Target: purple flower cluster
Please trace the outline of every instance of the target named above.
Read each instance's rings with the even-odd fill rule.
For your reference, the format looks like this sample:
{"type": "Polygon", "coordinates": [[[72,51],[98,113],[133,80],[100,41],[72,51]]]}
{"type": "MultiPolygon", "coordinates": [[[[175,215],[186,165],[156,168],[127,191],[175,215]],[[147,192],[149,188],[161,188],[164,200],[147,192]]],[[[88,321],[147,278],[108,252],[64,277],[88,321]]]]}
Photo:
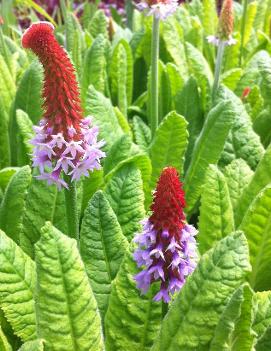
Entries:
{"type": "Polygon", "coordinates": [[[155,1],[151,1],[143,0],[136,4],[136,6],[138,10],[143,12],[148,16],[153,15],[157,18],[163,20],[164,20],[169,16],[173,14],[177,9],[178,5],[178,0],[173,0],[155,1]]]}
{"type": "Polygon", "coordinates": [[[46,119],[42,119],[39,126],[34,127],[35,136],[30,142],[34,145],[33,156],[33,167],[38,167],[40,174],[37,178],[41,180],[46,180],[49,184],[55,184],[60,190],[62,187],[69,188],[62,176],[64,174],[69,175],[72,181],[79,180],[82,175],[88,176],[90,171],[96,169],[100,169],[100,159],[105,157],[105,153],[99,149],[105,144],[104,141],[97,141],[98,133],[98,127],[92,126],[92,121],[90,117],[82,119],[79,125],[80,129],[78,132],[73,126],[68,127],[66,137],[61,131],[55,134],[52,127],[50,127],[49,123],[46,119]]]}
{"type": "Polygon", "coordinates": [[[211,35],[207,37],[208,44],[209,43],[215,45],[213,46],[218,46],[221,41],[223,42],[225,46],[228,46],[235,45],[237,41],[236,39],[232,38],[232,35],[231,37],[230,35],[228,40],[223,40],[218,37],[218,36],[211,35]]]}
{"type": "Polygon", "coordinates": [[[170,301],[170,295],[180,290],[186,281],[186,277],[194,271],[197,263],[197,248],[196,241],[194,237],[197,233],[196,229],[192,225],[186,224],[180,231],[179,236],[180,240],[176,240],[175,236],[170,235],[167,230],[163,230],[161,233],[155,229],[153,224],[148,220],[143,220],[143,232],[137,235],[133,240],[140,246],[134,253],[134,258],[137,263],[138,267],[143,267],[143,270],[134,277],[136,281],[138,289],[144,294],[148,291],[150,284],[156,281],[161,281],[161,286],[160,291],[155,295],[154,300],[157,301],[162,300],[167,303],[170,301]]]}

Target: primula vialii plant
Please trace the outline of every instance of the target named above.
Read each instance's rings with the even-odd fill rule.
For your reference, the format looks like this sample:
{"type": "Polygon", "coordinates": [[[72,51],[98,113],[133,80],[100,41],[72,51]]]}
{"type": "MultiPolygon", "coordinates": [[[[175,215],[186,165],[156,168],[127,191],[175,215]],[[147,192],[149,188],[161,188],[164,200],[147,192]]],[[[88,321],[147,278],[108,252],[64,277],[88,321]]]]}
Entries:
{"type": "Polygon", "coordinates": [[[136,5],[138,10],[143,11],[147,16],[154,15],[156,18],[164,20],[170,15],[174,13],[176,11],[178,4],[178,0],[145,0],[141,1],[136,5]]]}
{"type": "Polygon", "coordinates": [[[170,296],[181,289],[185,282],[187,276],[193,272],[196,266],[197,258],[197,254],[196,241],[194,237],[197,233],[195,228],[187,223],[184,212],[185,203],[184,194],[176,169],[168,167],[164,169],[158,182],[151,208],[152,213],[150,217],[143,221],[143,231],[136,236],[134,240],[139,246],[134,253],[134,258],[137,263],[138,267],[143,267],[143,270],[135,276],[138,288],[145,294],[148,290],[152,282],[161,282],[160,290],[153,299],[156,301],[162,300],[167,303],[170,301],[170,296]]]}
{"type": "Polygon", "coordinates": [[[83,118],[78,86],[76,79],[74,68],[69,59],[66,52],[58,43],[54,36],[54,27],[50,23],[44,22],[40,22],[31,25],[25,32],[22,39],[22,44],[24,48],[31,49],[38,57],[44,68],[44,77],[43,99],[44,114],[39,126],[34,127],[35,135],[31,142],[34,146],[33,157],[33,166],[39,168],[40,175],[37,176],[38,179],[47,180],[48,184],[56,184],[59,188],[63,187],[68,188],[70,181],[79,180],[82,175],[87,176],[90,171],[100,168],[100,158],[105,157],[104,153],[100,149],[104,143],[103,141],[97,141],[98,132],[98,128],[92,126],[91,118],[83,118]]]}

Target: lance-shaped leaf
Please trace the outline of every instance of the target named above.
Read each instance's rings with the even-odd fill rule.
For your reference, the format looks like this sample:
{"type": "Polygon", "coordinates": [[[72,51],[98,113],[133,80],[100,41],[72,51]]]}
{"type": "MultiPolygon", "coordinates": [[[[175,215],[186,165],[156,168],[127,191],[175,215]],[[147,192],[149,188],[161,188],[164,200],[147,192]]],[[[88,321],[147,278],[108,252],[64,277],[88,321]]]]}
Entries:
{"type": "Polygon", "coordinates": [[[7,167],[10,163],[10,158],[9,137],[8,114],[4,109],[3,102],[1,96],[0,97],[0,168],[7,167]]]}
{"type": "Polygon", "coordinates": [[[4,191],[6,188],[11,178],[20,168],[16,167],[7,167],[0,170],[0,188],[4,191]]]}
{"type": "Polygon", "coordinates": [[[28,187],[31,181],[31,170],[29,166],[26,166],[21,168],[18,172],[13,175],[6,189],[3,200],[0,207],[0,228],[10,237],[16,242],[19,243],[19,234],[22,227],[23,211],[24,213],[26,195],[28,187]]]}
{"type": "Polygon", "coordinates": [[[210,165],[207,171],[201,197],[201,202],[199,222],[199,249],[201,253],[203,253],[215,245],[215,243],[234,230],[234,221],[232,207],[226,181],[224,176],[215,165],[210,165]]]}
{"type": "Polygon", "coordinates": [[[270,254],[271,246],[271,238],[270,234],[271,226],[271,186],[269,185],[255,198],[245,216],[239,228],[244,231],[248,240],[250,251],[250,258],[252,266],[252,272],[250,278],[251,285],[257,290],[266,290],[271,289],[271,274],[270,270],[271,258],[270,254]]]}
{"type": "Polygon", "coordinates": [[[210,351],[231,351],[233,346],[233,341],[234,343],[233,337],[234,329],[237,322],[241,315],[241,307],[244,300],[244,286],[239,287],[232,296],[224,311],[223,312],[215,330],[214,336],[211,342],[210,347],[210,351]]]}
{"type": "Polygon", "coordinates": [[[149,351],[154,341],[160,326],[161,316],[161,303],[153,302],[153,297],[157,291],[157,286],[150,289],[147,295],[141,295],[137,288],[133,276],[139,272],[130,252],[128,252],[112,285],[112,290],[109,301],[109,305],[105,320],[106,350],[111,351],[125,351],[129,350],[144,351],[149,351]]]}
{"type": "Polygon", "coordinates": [[[271,146],[269,146],[260,162],[259,163],[255,172],[250,182],[242,194],[240,198],[236,207],[236,215],[235,217],[236,225],[240,224],[243,218],[251,203],[254,199],[264,187],[271,183],[271,146]]]}
{"type": "Polygon", "coordinates": [[[152,173],[150,185],[151,189],[154,189],[157,181],[164,167],[171,166],[176,168],[178,172],[182,175],[184,159],[184,155],[187,147],[188,139],[187,124],[186,120],[175,112],[170,112],[164,119],[160,125],[157,130],[152,144],[150,148],[150,155],[152,163],[152,173]]]}
{"type": "Polygon", "coordinates": [[[34,301],[34,289],[36,281],[35,267],[35,263],[22,251],[20,247],[15,244],[4,232],[0,231],[0,305],[4,312],[5,316],[11,325],[16,335],[18,335],[22,340],[27,341],[36,337],[36,321],[34,301]]]}
{"type": "Polygon", "coordinates": [[[166,317],[163,321],[160,332],[151,351],[197,351],[207,350],[221,315],[228,302],[231,295],[244,279],[250,268],[248,253],[248,248],[245,236],[241,232],[237,232],[223,239],[212,249],[202,256],[197,268],[174,301],[166,317]]]}
{"type": "Polygon", "coordinates": [[[249,183],[252,177],[253,172],[243,159],[237,159],[232,161],[229,165],[225,167],[224,173],[227,183],[228,187],[233,210],[235,210],[237,205],[238,201],[246,187],[249,183]]]}
{"type": "Polygon", "coordinates": [[[0,350],[3,351],[12,351],[12,348],[7,339],[0,325],[0,350]]]}
{"type": "Polygon", "coordinates": [[[185,179],[185,191],[186,189],[187,210],[190,211],[194,208],[200,196],[202,183],[209,164],[214,164],[218,161],[224,146],[225,141],[227,137],[235,116],[232,104],[229,100],[227,100],[220,103],[210,111],[208,115],[202,131],[197,140],[188,170],[185,179]]]}
{"type": "Polygon", "coordinates": [[[133,131],[136,144],[139,145],[140,148],[145,151],[147,150],[151,142],[151,133],[150,129],[139,116],[134,116],[133,121],[133,131]]]}
{"type": "Polygon", "coordinates": [[[117,217],[118,221],[121,226],[123,233],[128,239],[131,240],[140,227],[139,221],[143,219],[145,214],[144,207],[144,197],[142,180],[140,172],[133,164],[129,165],[125,165],[118,170],[110,180],[107,185],[105,191],[106,195],[111,206],[117,217]]]}
{"type": "MultiPolygon", "coordinates": [[[[254,296],[255,310],[255,315],[253,323],[253,330],[256,332],[258,340],[259,340],[258,343],[261,343],[261,339],[267,337],[265,336],[270,335],[270,331],[269,330],[271,327],[271,291],[265,291],[261,292],[257,292],[254,296]]],[[[255,348],[258,350],[258,347],[255,348]]]]}
{"type": "Polygon", "coordinates": [[[103,317],[107,308],[109,295],[111,290],[111,283],[115,278],[121,262],[128,246],[128,241],[124,236],[115,214],[102,191],[98,191],[94,195],[86,208],[82,223],[80,235],[80,251],[94,293],[100,310],[103,317]]]}
{"type": "Polygon", "coordinates": [[[89,283],[88,278],[77,248],[76,241],[67,237],[47,222],[43,228],[41,238],[35,246],[35,251],[37,270],[37,300],[36,304],[38,333],[39,337],[46,340],[46,346],[48,350],[69,351],[96,351],[103,350],[103,344],[101,330],[101,323],[95,299],[89,283]]]}
{"type": "Polygon", "coordinates": [[[132,51],[128,43],[123,39],[118,42],[113,51],[110,66],[110,74],[111,88],[112,100],[114,104],[118,106],[121,111],[126,115],[127,109],[130,104],[131,104],[132,100],[133,76],[133,60],[132,51]]]}
{"type": "Polygon", "coordinates": [[[123,132],[119,124],[112,105],[109,99],[99,92],[95,90],[93,86],[90,86],[88,90],[86,101],[86,113],[90,115],[94,116],[94,124],[98,126],[100,130],[99,136],[106,141],[105,150],[108,151],[113,144],[123,133],[123,132]]]}
{"type": "Polygon", "coordinates": [[[44,351],[44,345],[43,340],[39,339],[31,341],[30,341],[23,344],[18,351],[44,351]]]}

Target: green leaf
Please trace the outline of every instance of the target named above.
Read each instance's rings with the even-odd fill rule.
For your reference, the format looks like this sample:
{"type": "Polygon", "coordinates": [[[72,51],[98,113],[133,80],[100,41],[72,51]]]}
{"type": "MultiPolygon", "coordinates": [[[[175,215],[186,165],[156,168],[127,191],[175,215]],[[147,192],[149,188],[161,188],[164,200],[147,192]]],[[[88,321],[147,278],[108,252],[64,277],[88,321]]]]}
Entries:
{"type": "Polygon", "coordinates": [[[5,335],[4,334],[2,329],[0,325],[0,350],[3,351],[12,351],[12,348],[9,343],[5,335]]]}
{"type": "Polygon", "coordinates": [[[254,319],[253,312],[253,291],[247,283],[244,287],[244,299],[241,305],[241,314],[235,326],[234,332],[232,336],[232,346],[231,351],[249,351],[254,350],[253,345],[254,347],[256,340],[255,338],[256,334],[252,329],[253,317],[254,319]]]}
{"type": "Polygon", "coordinates": [[[106,158],[105,159],[103,168],[104,172],[105,175],[114,169],[119,163],[127,158],[131,155],[132,141],[131,137],[127,134],[123,134],[113,145],[108,153],[106,158]]]}
{"type": "Polygon", "coordinates": [[[83,102],[85,100],[89,85],[93,85],[96,90],[103,93],[105,92],[106,78],[106,51],[107,41],[101,33],[94,41],[92,45],[88,50],[85,57],[82,75],[82,93],[81,91],[83,102]]]}
{"type": "Polygon", "coordinates": [[[48,350],[93,351],[103,350],[103,344],[101,332],[101,323],[95,299],[88,281],[87,276],[76,245],[76,241],[64,235],[48,222],[43,228],[41,238],[35,246],[35,250],[37,270],[37,300],[36,307],[37,315],[38,333],[39,337],[45,339],[48,350]]]}
{"type": "Polygon", "coordinates": [[[111,91],[113,104],[118,106],[121,112],[126,115],[128,106],[132,103],[133,77],[133,60],[132,51],[129,45],[126,41],[122,39],[118,43],[115,47],[112,54],[110,66],[110,71],[111,91]]]}
{"type": "Polygon", "coordinates": [[[256,351],[269,351],[271,347],[271,327],[269,327],[263,336],[258,342],[256,345],[256,351]]]}
{"type": "Polygon", "coordinates": [[[19,155],[19,163],[23,162],[23,164],[27,163],[30,164],[31,162],[30,156],[32,153],[32,145],[30,144],[30,140],[33,136],[34,135],[33,130],[33,123],[25,112],[21,110],[17,110],[16,113],[16,120],[18,128],[19,139],[21,140],[22,144],[22,150],[20,150],[19,155]],[[20,159],[21,157],[22,161],[20,159]]]}
{"type": "Polygon", "coordinates": [[[216,29],[217,23],[217,19],[216,2],[213,0],[203,0],[202,2],[203,6],[202,17],[202,22],[204,30],[204,33],[205,35],[212,34],[212,35],[216,32],[217,28],[216,29]]]}
{"type": "Polygon", "coordinates": [[[269,146],[258,165],[254,174],[250,182],[242,194],[240,198],[236,207],[235,219],[236,225],[240,224],[244,216],[250,205],[253,200],[265,186],[271,183],[271,146],[269,146]]]}
{"type": "MultiPolygon", "coordinates": [[[[254,295],[255,309],[255,314],[253,324],[253,329],[257,334],[258,342],[262,340],[261,339],[265,337],[265,333],[269,334],[268,330],[271,326],[271,291],[264,291],[262,292],[258,292],[254,295]]],[[[256,349],[258,350],[257,346],[256,349]]]]}
{"type": "Polygon", "coordinates": [[[173,111],[167,115],[159,126],[155,134],[154,140],[150,147],[150,154],[152,165],[152,173],[150,185],[151,189],[154,189],[157,181],[164,167],[171,166],[175,167],[180,174],[182,174],[183,170],[184,155],[186,150],[188,135],[186,128],[187,128],[187,123],[184,118],[173,111]]]}
{"type": "Polygon", "coordinates": [[[103,318],[108,304],[108,300],[111,290],[111,283],[115,278],[124,255],[128,247],[128,243],[122,232],[121,228],[117,220],[116,216],[102,191],[98,191],[94,195],[86,208],[82,223],[80,235],[80,248],[81,256],[83,261],[95,296],[103,318]]]}
{"type": "Polygon", "coordinates": [[[21,346],[21,348],[17,351],[44,351],[44,345],[43,340],[39,339],[36,340],[27,342],[21,346]]]}
{"type": "Polygon", "coordinates": [[[247,164],[243,159],[235,159],[230,164],[225,167],[224,172],[228,187],[233,210],[235,212],[237,205],[238,201],[246,187],[249,183],[253,175],[253,172],[247,164]]]}
{"type": "Polygon", "coordinates": [[[18,87],[16,94],[15,101],[14,112],[19,109],[24,111],[30,118],[34,124],[38,124],[37,123],[40,119],[42,115],[41,100],[42,78],[42,70],[41,66],[37,61],[33,61],[33,63],[28,67],[23,76],[18,87]]]}
{"type": "Polygon", "coordinates": [[[187,171],[185,179],[185,184],[187,207],[187,211],[192,211],[198,201],[201,191],[202,181],[204,178],[208,165],[217,163],[224,146],[225,141],[227,137],[235,116],[234,110],[231,101],[227,100],[220,103],[211,110],[208,115],[202,131],[197,140],[188,170],[187,171]]]}
{"type": "Polygon", "coordinates": [[[271,249],[271,239],[270,235],[271,225],[271,186],[269,185],[261,192],[258,195],[251,204],[239,228],[244,231],[248,240],[250,251],[250,259],[252,267],[252,272],[250,278],[251,286],[256,290],[266,290],[271,289],[271,273],[269,268],[271,263],[270,251],[271,249]]]}
{"type": "Polygon", "coordinates": [[[214,246],[215,243],[230,233],[234,230],[234,223],[233,212],[226,180],[221,171],[214,165],[210,165],[206,173],[205,180],[203,187],[201,198],[201,202],[199,222],[199,235],[198,239],[200,252],[203,253],[214,246]]]}
{"type": "Polygon", "coordinates": [[[152,299],[158,288],[155,286],[149,291],[147,295],[141,295],[136,286],[133,276],[139,271],[133,259],[131,252],[127,252],[116,278],[112,285],[112,290],[109,301],[109,305],[105,320],[106,348],[107,351],[125,351],[129,350],[140,351],[149,351],[155,339],[160,326],[162,308],[160,303],[154,302],[152,299]]]}
{"type": "Polygon", "coordinates": [[[3,110],[7,113],[8,113],[15,94],[16,88],[15,83],[7,65],[2,55],[0,55],[0,76],[1,96],[1,104],[3,104],[3,110]]]}
{"type": "Polygon", "coordinates": [[[34,177],[33,177],[27,194],[25,206],[25,210],[23,218],[23,223],[22,230],[20,233],[20,245],[23,249],[29,256],[34,257],[34,246],[35,242],[39,240],[40,236],[40,230],[46,221],[54,222],[55,217],[63,217],[61,218],[65,219],[65,209],[63,205],[61,207],[57,206],[59,202],[58,201],[58,197],[63,197],[63,193],[58,193],[58,192],[55,186],[48,186],[46,182],[38,180],[34,177]],[[56,213],[58,213],[61,215],[56,216],[56,213]]]}
{"type": "Polygon", "coordinates": [[[185,163],[184,170],[186,171],[189,165],[196,140],[202,128],[204,122],[199,93],[198,89],[197,82],[194,77],[190,77],[186,83],[183,88],[177,95],[175,104],[177,113],[185,117],[185,118],[188,123],[188,128],[189,138],[188,145],[185,158],[185,163]]]}
{"type": "Polygon", "coordinates": [[[29,166],[24,166],[13,175],[6,189],[0,208],[0,228],[5,231],[7,235],[11,238],[17,243],[19,243],[19,234],[22,227],[22,222],[23,214],[25,207],[25,201],[28,187],[31,181],[31,170],[29,166]]]}
{"type": "Polygon", "coordinates": [[[0,169],[2,168],[10,165],[10,158],[9,137],[9,133],[8,118],[9,120],[8,114],[4,109],[4,107],[2,99],[2,94],[0,97],[0,169]]]}
{"type": "Polygon", "coordinates": [[[221,77],[221,82],[228,88],[234,91],[236,87],[238,82],[240,79],[243,72],[241,68],[234,68],[225,72],[221,77]]]}
{"type": "Polygon", "coordinates": [[[16,335],[17,335],[24,341],[30,340],[36,337],[36,319],[35,314],[34,291],[36,277],[35,270],[35,263],[22,251],[20,247],[15,244],[4,232],[0,231],[0,305],[7,319],[11,325],[16,335]]]}
{"type": "Polygon", "coordinates": [[[97,11],[96,11],[90,22],[88,27],[89,29],[90,34],[95,38],[100,34],[102,34],[106,37],[108,36],[108,32],[107,29],[108,25],[106,16],[105,15],[103,10],[99,10],[97,11]]]}
{"type": "Polygon", "coordinates": [[[264,152],[264,149],[260,141],[259,136],[255,133],[253,129],[251,120],[241,100],[232,92],[228,89],[220,89],[220,97],[223,96],[223,100],[228,99],[232,101],[233,109],[235,113],[235,117],[234,122],[226,142],[225,148],[220,161],[221,165],[225,166],[229,163],[234,159],[240,158],[244,159],[251,169],[255,169],[264,152]]]}
{"type": "Polygon", "coordinates": [[[102,169],[100,170],[94,170],[94,171],[90,173],[89,177],[85,177],[83,180],[83,192],[82,207],[82,211],[84,211],[90,199],[97,190],[102,188],[103,186],[104,181],[103,176],[103,171],[102,169]]]}
{"type": "Polygon", "coordinates": [[[105,150],[108,151],[113,144],[123,133],[121,128],[116,117],[113,107],[109,99],[105,97],[101,93],[97,91],[90,85],[88,92],[86,102],[86,110],[87,114],[94,116],[94,124],[100,128],[100,133],[99,131],[100,138],[106,140],[105,150]]]}
{"type": "Polygon", "coordinates": [[[232,351],[233,335],[234,329],[237,322],[241,315],[241,306],[244,299],[244,286],[239,287],[232,296],[229,302],[225,308],[217,325],[215,331],[214,336],[211,342],[209,351],[232,351]]]}
{"type": "Polygon", "coordinates": [[[144,151],[146,151],[148,148],[151,142],[151,132],[149,127],[143,122],[142,118],[138,117],[139,116],[134,116],[133,119],[133,131],[136,144],[144,151]]]}
{"type": "Polygon", "coordinates": [[[131,136],[132,136],[132,133],[130,125],[128,120],[124,115],[119,109],[117,106],[113,108],[114,109],[116,116],[118,120],[118,122],[123,132],[131,136]]]}
{"type": "Polygon", "coordinates": [[[145,214],[144,207],[144,197],[142,179],[139,170],[133,165],[128,164],[120,168],[109,181],[106,187],[105,192],[109,202],[117,217],[119,223],[120,223],[123,233],[130,242],[134,235],[140,228],[139,220],[142,220],[145,214]]]}
{"type": "Polygon", "coordinates": [[[163,321],[160,332],[151,351],[191,351],[198,351],[209,350],[209,345],[214,335],[215,329],[219,321],[221,315],[235,289],[242,283],[250,267],[249,262],[247,242],[244,235],[239,231],[223,239],[212,249],[202,256],[197,268],[174,301],[166,317],[163,321]]]}

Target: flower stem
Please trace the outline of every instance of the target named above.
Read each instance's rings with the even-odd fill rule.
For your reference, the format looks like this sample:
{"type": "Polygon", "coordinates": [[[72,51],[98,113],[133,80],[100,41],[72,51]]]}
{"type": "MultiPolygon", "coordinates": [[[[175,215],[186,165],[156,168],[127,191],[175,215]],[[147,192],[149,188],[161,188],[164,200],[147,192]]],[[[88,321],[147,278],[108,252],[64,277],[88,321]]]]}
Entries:
{"type": "Polygon", "coordinates": [[[164,318],[168,311],[168,304],[163,301],[162,302],[162,320],[164,318]]]}
{"type": "Polygon", "coordinates": [[[222,64],[223,57],[225,45],[226,44],[222,41],[220,41],[218,47],[217,55],[216,60],[215,70],[215,74],[213,86],[212,95],[212,100],[214,101],[219,84],[220,75],[222,64]]]}
{"type": "Polygon", "coordinates": [[[77,239],[75,240],[79,241],[79,222],[78,218],[77,199],[77,193],[76,186],[75,182],[71,182],[71,178],[69,176],[65,176],[65,181],[68,183],[69,189],[65,189],[65,201],[66,209],[67,231],[67,235],[72,238],[77,239]]]}
{"type": "Polygon", "coordinates": [[[152,138],[154,137],[156,130],[158,126],[158,71],[159,49],[159,18],[156,18],[154,14],[153,19],[152,37],[151,52],[151,88],[150,101],[151,99],[150,112],[151,126],[152,138]]]}
{"type": "Polygon", "coordinates": [[[240,50],[239,59],[239,63],[240,67],[242,65],[243,51],[244,45],[245,31],[247,16],[248,0],[244,0],[243,3],[243,11],[241,27],[241,37],[240,50]]]}

